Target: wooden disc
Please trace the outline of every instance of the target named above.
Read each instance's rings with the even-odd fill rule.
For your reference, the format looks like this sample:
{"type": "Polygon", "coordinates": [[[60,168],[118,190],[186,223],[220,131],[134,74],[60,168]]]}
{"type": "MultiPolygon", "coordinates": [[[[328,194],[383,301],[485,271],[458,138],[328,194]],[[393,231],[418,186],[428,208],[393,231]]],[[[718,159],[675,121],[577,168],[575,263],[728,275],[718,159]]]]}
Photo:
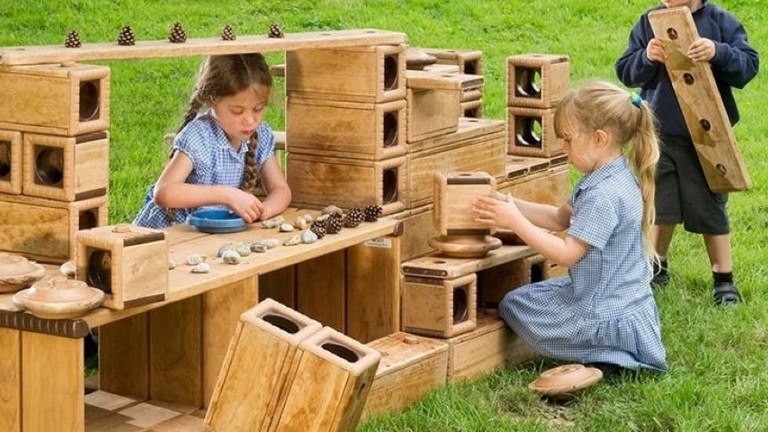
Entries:
{"type": "Polygon", "coordinates": [[[572,395],[590,386],[600,380],[603,376],[602,371],[596,368],[589,367],[579,364],[566,364],[544,371],[539,378],[529,384],[530,389],[547,396],[555,397],[566,395],[572,395]]]}
{"type": "Polygon", "coordinates": [[[487,235],[483,236],[477,236],[468,235],[464,236],[443,236],[432,238],[428,240],[429,245],[440,251],[444,255],[449,257],[464,258],[481,258],[487,255],[487,253],[502,246],[501,240],[495,237],[487,235]]]}

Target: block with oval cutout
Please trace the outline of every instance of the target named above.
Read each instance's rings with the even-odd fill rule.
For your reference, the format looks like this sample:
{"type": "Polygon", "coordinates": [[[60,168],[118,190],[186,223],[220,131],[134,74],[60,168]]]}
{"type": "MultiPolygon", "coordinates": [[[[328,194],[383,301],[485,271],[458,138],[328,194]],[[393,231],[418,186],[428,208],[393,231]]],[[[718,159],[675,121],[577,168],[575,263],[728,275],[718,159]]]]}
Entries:
{"type": "Polygon", "coordinates": [[[411,276],[405,276],[402,295],[402,327],[403,331],[422,335],[447,338],[473,330],[476,326],[476,274],[472,273],[460,277],[449,279],[440,279],[411,276]]]}
{"type": "Polygon", "coordinates": [[[556,107],[569,90],[570,80],[570,61],[567,55],[539,54],[527,54],[515,55],[507,58],[507,106],[517,106],[543,109],[556,107]]]}
{"type": "Polygon", "coordinates": [[[563,152],[563,140],[557,137],[554,126],[554,117],[555,109],[539,109],[514,106],[507,108],[507,154],[540,157],[553,157],[563,152]]]}

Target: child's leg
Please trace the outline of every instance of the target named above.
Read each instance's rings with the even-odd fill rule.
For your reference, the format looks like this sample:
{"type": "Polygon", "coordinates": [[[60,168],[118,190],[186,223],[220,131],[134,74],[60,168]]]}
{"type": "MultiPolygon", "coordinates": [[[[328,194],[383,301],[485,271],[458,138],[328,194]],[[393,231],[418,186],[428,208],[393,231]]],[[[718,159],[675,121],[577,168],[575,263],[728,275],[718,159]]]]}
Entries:
{"type": "Polygon", "coordinates": [[[738,303],[742,300],[739,292],[733,282],[730,234],[722,234],[720,235],[704,235],[704,240],[711,265],[714,282],[713,298],[716,305],[730,305],[738,303]]]}

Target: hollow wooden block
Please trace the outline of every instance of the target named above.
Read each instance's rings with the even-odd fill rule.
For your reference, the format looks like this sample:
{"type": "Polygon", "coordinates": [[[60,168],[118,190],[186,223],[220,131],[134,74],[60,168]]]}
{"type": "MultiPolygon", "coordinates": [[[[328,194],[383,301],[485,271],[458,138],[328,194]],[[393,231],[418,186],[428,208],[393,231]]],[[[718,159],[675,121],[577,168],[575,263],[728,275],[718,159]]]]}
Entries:
{"type": "Polygon", "coordinates": [[[286,89],[289,97],[301,96],[338,101],[377,103],[405,98],[405,45],[401,44],[327,49],[311,49],[290,51],[286,52],[286,89]]]}
{"type": "Polygon", "coordinates": [[[22,194],[22,135],[19,131],[4,130],[0,130],[0,193],[15,194],[22,194]]]}
{"type": "Polygon", "coordinates": [[[24,133],[23,138],[23,194],[65,201],[74,201],[107,194],[109,182],[109,142],[106,132],[97,132],[92,134],[73,137],[62,137],[24,133]]]}
{"type": "Polygon", "coordinates": [[[569,57],[564,55],[530,54],[524,54],[507,57],[507,106],[517,106],[543,109],[556,107],[569,90],[570,80],[570,68],[569,57]]]}
{"type": "Polygon", "coordinates": [[[483,118],[483,103],[482,99],[476,99],[474,100],[470,100],[464,101],[460,103],[460,107],[463,117],[470,118],[478,119],[483,118]]]}
{"type": "Polygon", "coordinates": [[[404,155],[406,151],[406,103],[404,99],[374,104],[324,100],[290,97],[287,104],[286,134],[287,148],[290,153],[368,160],[382,160],[404,155]]]}
{"type": "Polygon", "coordinates": [[[426,53],[436,57],[438,64],[453,65],[458,66],[460,73],[464,74],[483,75],[483,56],[481,51],[455,49],[421,48],[426,53]]]}
{"type": "Polygon", "coordinates": [[[549,269],[552,262],[537,254],[531,256],[518,259],[505,265],[495,266],[484,270],[477,273],[478,296],[478,303],[479,307],[497,308],[499,303],[507,293],[521,286],[544,280],[550,277],[549,269]]]}
{"type": "Polygon", "coordinates": [[[555,109],[540,109],[520,107],[507,107],[507,130],[508,154],[517,155],[543,157],[551,157],[562,153],[563,140],[557,137],[554,126],[554,117],[555,109]]]}
{"type": "Polygon", "coordinates": [[[0,195],[0,250],[23,255],[30,259],[47,263],[59,264],[75,259],[76,240],[75,235],[77,231],[106,225],[108,218],[108,201],[105,195],[78,201],[68,202],[58,201],[20,195],[0,195]]]}
{"type": "Polygon", "coordinates": [[[276,421],[285,402],[284,395],[291,383],[301,357],[298,351],[299,343],[321,330],[321,324],[271,299],[266,299],[241,315],[224,360],[204,422],[207,432],[253,431],[269,431],[271,422],[276,421]]]}
{"type": "Polygon", "coordinates": [[[287,180],[292,192],[292,205],[299,207],[321,209],[332,203],[342,208],[362,207],[372,204],[376,204],[382,207],[384,216],[404,209],[406,201],[406,160],[404,156],[378,161],[366,161],[305,155],[290,152],[287,156],[287,180]]]}
{"type": "Polygon", "coordinates": [[[488,173],[482,172],[435,172],[434,177],[434,220],[435,226],[441,235],[483,235],[491,233],[492,229],[475,221],[475,217],[472,211],[472,200],[479,195],[494,196],[496,188],[496,179],[488,173]]]}
{"type": "Polygon", "coordinates": [[[429,336],[442,337],[450,337],[473,330],[476,326],[476,275],[473,273],[452,279],[440,279],[406,276],[404,280],[402,298],[402,323],[403,331],[429,336]]]}
{"type": "Polygon", "coordinates": [[[458,129],[458,120],[461,114],[460,109],[460,99],[461,93],[457,90],[435,89],[415,89],[407,88],[407,142],[413,142],[454,132],[458,129]]]}
{"type": "Polygon", "coordinates": [[[74,64],[68,65],[49,64],[45,65],[19,66],[0,68],[0,92],[3,96],[0,102],[0,128],[63,136],[74,136],[97,131],[106,131],[109,126],[109,68],[104,66],[74,64]]]}
{"type": "Polygon", "coordinates": [[[77,243],[76,274],[78,279],[84,281],[90,286],[104,291],[106,295],[104,306],[113,309],[121,309],[164,300],[168,291],[168,245],[163,232],[143,227],[126,225],[100,227],[79,231],[75,234],[77,243]]]}
{"type": "Polygon", "coordinates": [[[284,406],[279,417],[270,429],[282,432],[343,432],[355,430],[364,407],[381,358],[379,352],[328,327],[325,327],[300,343],[296,361],[293,365],[294,374],[291,385],[284,394],[284,406]]]}
{"type": "Polygon", "coordinates": [[[432,389],[446,384],[448,355],[448,345],[441,341],[410,334],[405,332],[397,332],[370,342],[368,346],[380,352],[382,356],[363,413],[364,418],[372,415],[395,412],[405,408],[423,398],[432,389]]]}

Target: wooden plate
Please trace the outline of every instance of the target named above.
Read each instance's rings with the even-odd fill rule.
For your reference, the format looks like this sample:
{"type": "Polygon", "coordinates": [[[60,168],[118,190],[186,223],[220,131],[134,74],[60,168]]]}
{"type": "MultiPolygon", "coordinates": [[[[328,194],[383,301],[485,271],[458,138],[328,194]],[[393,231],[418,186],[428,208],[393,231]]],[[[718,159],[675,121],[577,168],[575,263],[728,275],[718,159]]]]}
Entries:
{"type": "Polygon", "coordinates": [[[464,258],[481,258],[487,255],[487,253],[502,246],[502,241],[495,237],[487,235],[485,236],[443,236],[432,238],[428,240],[429,245],[440,251],[444,255],[449,257],[464,258]]]}
{"type": "Polygon", "coordinates": [[[586,367],[581,364],[566,364],[543,372],[539,378],[529,384],[529,388],[543,395],[556,397],[566,395],[572,395],[590,386],[600,380],[603,376],[602,371],[596,368],[586,367]]]}

